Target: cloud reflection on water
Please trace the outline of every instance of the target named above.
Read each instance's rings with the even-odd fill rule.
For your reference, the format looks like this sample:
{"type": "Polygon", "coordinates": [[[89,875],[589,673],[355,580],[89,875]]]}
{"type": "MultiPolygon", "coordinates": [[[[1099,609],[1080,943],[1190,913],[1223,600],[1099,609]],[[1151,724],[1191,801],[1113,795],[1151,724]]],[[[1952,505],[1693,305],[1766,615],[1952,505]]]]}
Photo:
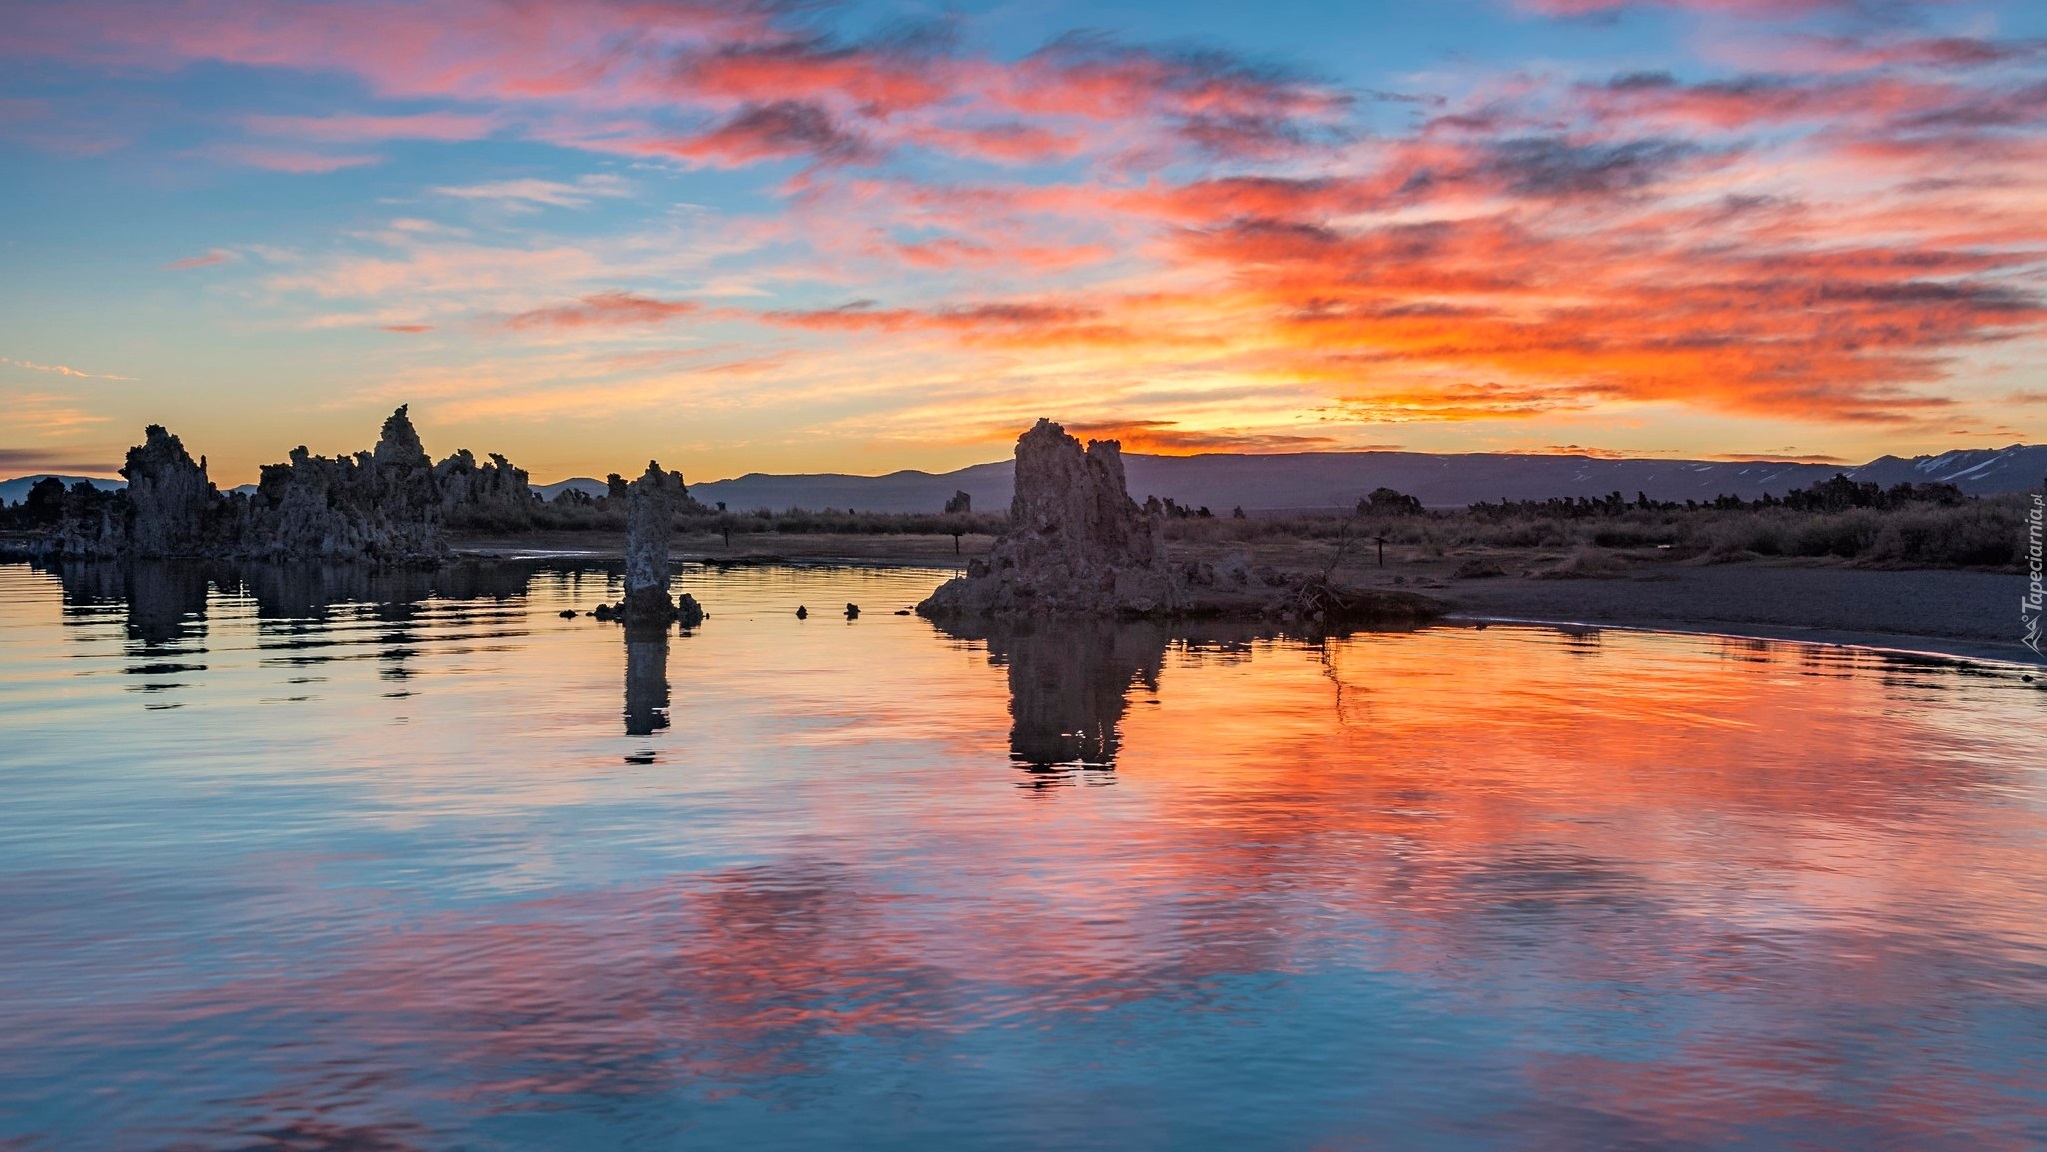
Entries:
{"type": "Polygon", "coordinates": [[[18,739],[0,845],[12,930],[0,947],[13,990],[0,993],[0,1136],[79,1146],[183,1141],[193,1147],[547,1147],[668,1143],[885,1146],[913,1139],[946,1146],[1404,1142],[1452,1147],[1749,1146],[2025,1147],[2047,1122],[2037,1038],[2047,1023],[2047,831],[2035,758],[2043,694],[2003,672],[1785,645],[1663,636],[1444,629],[1313,642],[1102,624],[952,635],[888,614],[811,628],[782,603],[895,602],[919,577],[850,571],[690,573],[716,618],[685,645],[556,615],[602,596],[605,575],[541,569],[435,578],[245,573],[195,600],[180,580],[67,572],[63,587],[5,568],[0,639],[13,657],[0,719],[18,739]],[[174,642],[190,709],[142,714],[94,668],[162,661],[174,642]],[[405,668],[411,697],[387,700],[390,669],[405,668]],[[310,674],[302,702],[264,706],[310,674]]]}

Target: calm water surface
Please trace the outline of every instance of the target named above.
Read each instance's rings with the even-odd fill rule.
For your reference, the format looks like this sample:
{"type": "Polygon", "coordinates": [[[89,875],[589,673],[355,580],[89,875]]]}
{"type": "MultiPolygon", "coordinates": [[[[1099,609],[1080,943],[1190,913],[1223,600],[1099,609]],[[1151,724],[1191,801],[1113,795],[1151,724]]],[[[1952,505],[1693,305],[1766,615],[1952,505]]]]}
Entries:
{"type": "Polygon", "coordinates": [[[773,569],[684,574],[713,617],[696,634],[639,638],[563,611],[618,594],[605,572],[510,566],[374,579],[359,573],[81,568],[58,575],[14,565],[0,578],[0,1147],[255,1149],[881,1148],[2014,1149],[2047,1146],[2047,701],[2017,670],[1694,637],[1453,627],[1319,643],[1126,627],[953,636],[895,611],[937,583],[935,572],[773,569]]]}

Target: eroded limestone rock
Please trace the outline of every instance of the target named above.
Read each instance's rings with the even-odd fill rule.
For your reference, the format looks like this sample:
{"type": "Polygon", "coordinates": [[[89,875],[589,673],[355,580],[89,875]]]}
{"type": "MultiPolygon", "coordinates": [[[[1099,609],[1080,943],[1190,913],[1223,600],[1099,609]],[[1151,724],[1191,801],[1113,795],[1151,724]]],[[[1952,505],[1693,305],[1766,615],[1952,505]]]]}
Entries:
{"type": "Polygon", "coordinates": [[[918,607],[921,614],[1014,617],[1046,615],[1142,616],[1173,613],[1178,607],[1177,591],[1167,560],[1161,519],[1140,509],[1129,497],[1118,441],[1090,441],[1085,447],[1050,420],[1041,420],[1018,440],[1010,527],[986,558],[970,564],[967,577],[949,581],[918,607]]]}
{"type": "Polygon", "coordinates": [[[442,537],[442,500],[431,463],[402,405],[385,422],[375,449],[337,458],[314,456],[303,445],[292,452],[288,463],[263,466],[257,493],[247,504],[235,552],[256,558],[286,560],[362,560],[391,563],[416,563],[444,559],[448,549],[442,537]]]}
{"type": "Polygon", "coordinates": [[[986,558],[969,562],[966,575],[943,584],[916,610],[931,618],[1155,617],[1159,616],[1268,618],[1316,630],[1420,623],[1441,613],[1443,605],[1410,592],[1338,586],[1328,576],[1253,568],[1240,553],[1217,562],[1170,563],[1164,535],[1164,507],[1154,502],[1141,509],[1128,495],[1119,445],[1115,441],[1080,443],[1051,421],[1041,420],[1017,442],[1012,522],[986,558]]]}
{"type": "Polygon", "coordinates": [[[207,550],[220,502],[219,492],[208,479],[204,459],[195,463],[177,436],[170,434],[162,425],[149,425],[144,444],[130,448],[121,474],[127,479],[126,498],[129,510],[126,526],[128,551],[139,558],[156,558],[195,555],[207,550]]]}
{"type": "Polygon", "coordinates": [[[669,595],[669,548],[672,531],[675,499],[684,489],[680,474],[665,472],[652,460],[644,474],[628,486],[627,533],[625,556],[625,596],[621,607],[626,620],[634,622],[666,621],[674,618],[675,606],[669,595]]]}
{"type": "Polygon", "coordinates": [[[530,526],[540,499],[531,489],[527,472],[512,465],[506,457],[495,453],[488,454],[486,462],[479,464],[471,450],[461,449],[433,466],[433,474],[444,519],[460,525],[512,531],[530,526]]]}

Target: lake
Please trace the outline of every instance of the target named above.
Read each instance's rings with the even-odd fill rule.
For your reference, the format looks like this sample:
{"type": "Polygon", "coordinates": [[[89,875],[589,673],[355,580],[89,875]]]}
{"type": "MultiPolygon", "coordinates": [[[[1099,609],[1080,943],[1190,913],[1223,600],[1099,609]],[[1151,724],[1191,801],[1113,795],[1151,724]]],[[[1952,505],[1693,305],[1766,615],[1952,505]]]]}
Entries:
{"type": "Polygon", "coordinates": [[[905,614],[946,572],[849,568],[687,568],[679,580],[712,614],[693,634],[635,635],[579,615],[621,589],[602,566],[471,565],[438,572],[0,565],[0,1147],[334,1150],[615,1148],[2016,1149],[2047,1145],[2047,699],[2020,667],[1695,636],[1464,624],[1326,640],[1126,624],[949,632],[905,614]]]}

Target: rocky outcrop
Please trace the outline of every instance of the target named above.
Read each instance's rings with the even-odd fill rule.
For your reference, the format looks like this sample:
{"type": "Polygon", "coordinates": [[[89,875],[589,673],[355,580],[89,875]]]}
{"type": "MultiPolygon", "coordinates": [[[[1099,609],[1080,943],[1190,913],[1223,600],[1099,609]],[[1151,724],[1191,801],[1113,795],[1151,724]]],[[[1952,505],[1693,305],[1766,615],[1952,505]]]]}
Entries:
{"type": "Polygon", "coordinates": [[[1314,575],[1251,567],[1243,557],[1175,565],[1168,558],[1162,510],[1137,506],[1128,495],[1119,445],[1114,441],[1091,441],[1084,447],[1058,425],[1042,419],[1016,444],[1015,489],[1008,530],[997,540],[987,558],[970,561],[966,575],[943,584],[916,611],[930,618],[1026,619],[1052,617],[1262,617],[1297,622],[1314,629],[1419,623],[1441,614],[1443,605],[1406,591],[1349,588],[1331,582],[1327,573],[1314,575]]]}
{"type": "Polygon", "coordinates": [[[527,472],[512,465],[506,457],[495,453],[488,454],[486,462],[479,465],[471,450],[461,449],[433,466],[433,474],[444,518],[491,525],[522,526],[527,525],[540,498],[531,490],[527,472]]]}
{"type": "Polygon", "coordinates": [[[137,557],[152,558],[195,554],[206,549],[217,527],[220,495],[208,478],[204,460],[195,463],[177,437],[158,424],[146,428],[144,444],[129,449],[121,474],[127,480],[126,497],[129,508],[126,527],[128,551],[137,557]]]}
{"type": "Polygon", "coordinates": [[[678,622],[684,627],[693,627],[703,620],[702,607],[687,593],[678,600],[670,600],[670,540],[677,507],[688,498],[681,473],[664,471],[652,460],[644,474],[627,485],[627,534],[625,558],[625,596],[620,604],[611,609],[611,614],[633,626],[678,622]]]}
{"type": "Polygon", "coordinates": [[[407,565],[440,562],[449,556],[443,529],[449,516],[506,526],[525,526],[537,501],[525,473],[497,454],[480,466],[467,449],[433,465],[404,406],[384,421],[378,443],[370,450],[329,458],[297,447],[286,462],[264,466],[254,495],[221,495],[208,478],[204,457],[195,463],[178,438],[160,426],[149,426],[144,443],[130,450],[123,474],[129,480],[126,492],[65,492],[62,515],[39,546],[40,555],[109,558],[197,557],[275,561],[355,561],[407,565]]]}
{"type": "Polygon", "coordinates": [[[263,466],[257,492],[247,503],[234,553],[253,558],[283,560],[360,560],[389,563],[435,562],[448,554],[442,535],[442,502],[433,467],[408,416],[407,407],[401,406],[385,422],[375,449],[335,458],[314,456],[303,445],[292,452],[288,463],[263,466]]]}
{"type": "Polygon", "coordinates": [[[628,487],[624,614],[631,621],[671,618],[675,609],[669,595],[669,552],[673,521],[673,496],[683,488],[680,475],[665,472],[652,460],[645,473],[628,487]]]}
{"type": "Polygon", "coordinates": [[[1010,529],[998,539],[988,557],[970,562],[967,576],[942,585],[918,610],[928,616],[968,615],[1001,617],[1171,614],[1179,605],[1167,558],[1161,520],[1139,508],[1129,497],[1118,441],[1091,441],[1085,446],[1049,420],[1042,420],[1018,439],[1010,529]]]}

